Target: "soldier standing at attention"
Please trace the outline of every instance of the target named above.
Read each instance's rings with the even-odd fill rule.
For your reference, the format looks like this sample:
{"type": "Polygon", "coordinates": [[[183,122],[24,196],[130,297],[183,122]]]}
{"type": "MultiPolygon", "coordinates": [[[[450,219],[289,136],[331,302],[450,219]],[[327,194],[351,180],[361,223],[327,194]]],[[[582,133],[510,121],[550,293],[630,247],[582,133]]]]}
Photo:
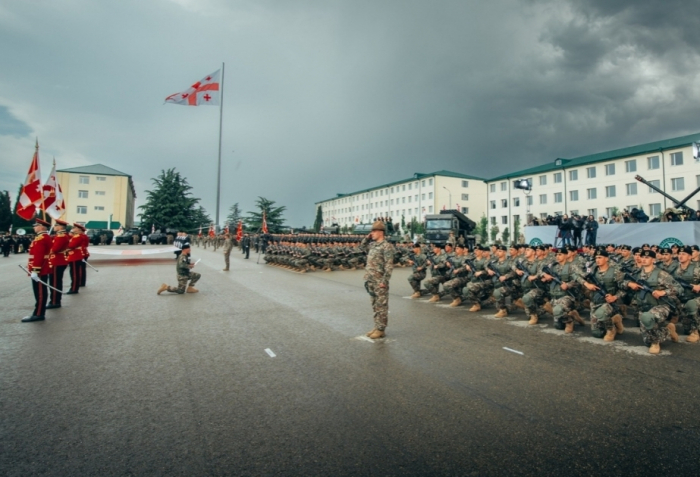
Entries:
{"type": "Polygon", "coordinates": [[[50,271],[50,267],[48,257],[50,253],[52,241],[50,236],[47,233],[47,228],[50,224],[42,220],[37,218],[33,226],[34,228],[35,237],[29,248],[28,269],[31,273],[33,291],[35,298],[35,307],[32,315],[23,318],[21,322],[28,322],[41,321],[45,320],[46,301],[48,297],[46,284],[50,271]]]}
{"type": "Polygon", "coordinates": [[[70,267],[71,286],[69,291],[65,293],[68,295],[78,294],[81,282],[82,267],[80,265],[83,259],[82,240],[80,234],[80,228],[74,224],[70,232],[72,236],[68,244],[68,247],[64,253],[66,257],[66,260],[70,267]]]}
{"type": "Polygon", "coordinates": [[[62,292],[58,291],[63,289],[63,276],[68,264],[65,255],[70,239],[66,232],[65,228],[69,223],[57,219],[54,226],[55,236],[53,237],[51,251],[49,258],[51,268],[50,285],[57,290],[50,290],[50,302],[46,309],[60,308],[61,304],[62,292]]]}
{"type": "Polygon", "coordinates": [[[388,301],[389,283],[393,269],[394,247],[388,242],[384,240],[385,226],[383,222],[377,221],[373,224],[370,234],[363,239],[360,246],[367,254],[366,267],[366,272],[364,276],[365,286],[371,297],[375,325],[374,329],[366,334],[370,339],[377,339],[385,336],[385,329],[388,323],[388,301]]]}
{"type": "Polygon", "coordinates": [[[171,287],[164,283],[161,286],[156,293],[159,295],[164,291],[180,294],[189,293],[197,293],[199,290],[193,287],[202,276],[198,273],[190,271],[195,265],[190,263],[190,243],[184,243],[181,249],[181,253],[178,258],[176,268],[178,283],[178,287],[171,287]]]}
{"type": "Polygon", "coordinates": [[[222,271],[229,271],[230,263],[230,256],[233,244],[231,238],[230,233],[226,233],[224,242],[223,246],[223,250],[225,261],[225,269],[222,271]]]}

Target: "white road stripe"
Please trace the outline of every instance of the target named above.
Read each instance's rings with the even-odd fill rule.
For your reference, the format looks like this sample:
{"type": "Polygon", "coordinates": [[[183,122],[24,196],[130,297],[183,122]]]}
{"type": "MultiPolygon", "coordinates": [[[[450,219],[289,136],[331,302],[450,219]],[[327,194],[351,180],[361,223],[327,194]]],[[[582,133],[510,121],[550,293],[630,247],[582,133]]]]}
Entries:
{"type": "Polygon", "coordinates": [[[520,351],[515,350],[507,347],[503,347],[503,349],[520,355],[524,355],[524,353],[520,351]]]}
{"type": "Polygon", "coordinates": [[[266,350],[265,348],[265,352],[272,358],[276,357],[276,355],[271,349],[267,348],[266,350]]]}

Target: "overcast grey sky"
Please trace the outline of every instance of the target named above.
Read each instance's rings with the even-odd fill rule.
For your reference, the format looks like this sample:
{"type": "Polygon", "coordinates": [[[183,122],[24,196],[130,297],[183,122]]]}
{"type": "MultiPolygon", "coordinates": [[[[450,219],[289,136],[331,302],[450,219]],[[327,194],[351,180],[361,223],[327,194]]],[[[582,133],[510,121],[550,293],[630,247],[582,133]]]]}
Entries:
{"type": "Polygon", "coordinates": [[[259,195],[287,206],[287,223],[297,226],[313,224],[315,203],[335,195],[442,169],[486,177],[547,162],[697,132],[700,97],[700,23],[696,3],[685,0],[495,0],[247,1],[219,0],[4,0],[0,5],[0,184],[14,196],[28,169],[35,137],[40,140],[43,180],[55,155],[59,169],[99,163],[133,175],[140,206],[153,177],[173,166],[186,177],[212,218],[215,211],[219,108],[164,105],[163,100],[225,64],[221,217],[235,201],[248,212],[259,195]]]}

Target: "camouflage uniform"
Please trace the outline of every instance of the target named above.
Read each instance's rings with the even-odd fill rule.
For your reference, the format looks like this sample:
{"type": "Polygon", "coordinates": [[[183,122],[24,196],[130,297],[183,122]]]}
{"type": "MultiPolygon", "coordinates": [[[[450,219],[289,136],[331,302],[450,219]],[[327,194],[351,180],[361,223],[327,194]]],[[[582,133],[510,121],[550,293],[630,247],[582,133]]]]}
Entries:
{"type": "Polygon", "coordinates": [[[490,261],[490,258],[483,258],[474,261],[476,269],[475,273],[473,274],[470,282],[466,286],[466,291],[464,295],[464,301],[480,304],[480,302],[490,296],[493,290],[493,283],[489,276],[485,271],[486,264],[490,261]],[[477,275],[475,275],[481,271],[481,275],[477,276],[477,275]]]}
{"type": "Polygon", "coordinates": [[[591,327],[592,333],[595,337],[602,338],[607,332],[615,327],[612,317],[616,315],[621,314],[620,307],[623,303],[626,295],[625,291],[619,285],[624,281],[623,274],[615,264],[610,261],[608,263],[608,269],[604,272],[595,264],[591,269],[590,274],[586,274],[579,277],[578,282],[583,285],[584,281],[594,286],[596,284],[588,277],[594,276],[600,284],[604,286],[605,291],[609,295],[616,297],[617,299],[611,303],[607,302],[603,293],[598,291],[591,292],[590,305],[591,327]]]}
{"type": "Polygon", "coordinates": [[[643,291],[637,291],[637,302],[640,308],[639,319],[644,343],[648,345],[665,341],[671,336],[667,326],[672,309],[670,303],[683,293],[682,287],[666,272],[656,267],[649,273],[641,269],[637,277],[644,282],[653,290],[663,290],[667,291],[667,297],[662,297],[659,301],[650,294],[643,291]]]}
{"type": "Polygon", "coordinates": [[[189,286],[194,286],[201,277],[200,273],[192,272],[189,266],[190,264],[190,255],[181,254],[177,260],[176,267],[178,283],[177,287],[168,286],[166,291],[173,293],[181,294],[185,294],[189,281],[189,286]]]}
{"type": "Polygon", "coordinates": [[[225,270],[229,270],[230,264],[230,257],[232,246],[232,241],[229,237],[224,242],[223,248],[225,263],[225,270]]]}
{"type": "Polygon", "coordinates": [[[364,276],[365,286],[371,297],[371,302],[374,314],[375,328],[380,331],[384,331],[388,323],[388,303],[389,283],[393,269],[393,265],[394,247],[388,241],[374,242],[369,236],[364,238],[361,244],[361,248],[367,252],[366,272],[364,276]]]}
{"type": "Polygon", "coordinates": [[[453,266],[450,279],[443,284],[445,293],[450,295],[454,299],[461,298],[463,289],[469,281],[469,276],[470,272],[467,271],[465,262],[467,259],[466,255],[459,257],[452,259],[453,266]]]}
{"type": "Polygon", "coordinates": [[[541,271],[542,262],[535,260],[532,261],[524,260],[518,263],[513,265],[514,271],[523,269],[527,270],[527,276],[524,274],[521,279],[522,299],[525,306],[525,310],[528,316],[536,315],[540,317],[545,313],[541,306],[544,304],[547,293],[541,284],[538,288],[540,269],[541,271]],[[535,277],[535,280],[530,280],[529,277],[535,277]]]}
{"type": "MultiPolygon", "coordinates": [[[[700,329],[700,319],[699,315],[700,301],[700,295],[682,285],[683,293],[678,297],[683,304],[681,319],[684,331],[689,334],[691,332],[700,329]]],[[[675,271],[674,278],[681,280],[690,286],[700,284],[700,264],[690,262],[684,271],[679,264],[675,271]]]]}
{"type": "Polygon", "coordinates": [[[425,254],[421,253],[413,257],[413,273],[408,277],[408,281],[412,288],[414,292],[420,292],[421,283],[425,278],[427,273],[426,269],[427,263],[426,265],[427,258],[425,254]]]}
{"type": "Polygon", "coordinates": [[[510,308],[506,305],[506,298],[510,296],[512,292],[512,288],[509,282],[515,275],[512,271],[512,261],[507,258],[502,261],[492,261],[487,269],[494,269],[501,277],[505,277],[504,282],[494,274],[492,280],[494,287],[493,295],[497,303],[496,309],[500,310],[504,309],[510,313],[510,308]]]}
{"type": "Polygon", "coordinates": [[[425,287],[428,292],[433,295],[438,295],[439,293],[440,284],[445,282],[447,278],[446,274],[447,270],[446,263],[447,258],[446,254],[442,253],[439,255],[435,256],[430,259],[430,264],[431,278],[425,281],[425,287]]]}
{"type": "MultiPolygon", "coordinates": [[[[549,292],[552,300],[552,307],[555,326],[563,328],[568,323],[572,322],[575,319],[570,315],[571,311],[575,309],[576,303],[575,298],[571,296],[572,292],[576,287],[577,267],[568,261],[563,264],[556,262],[549,266],[549,270],[558,276],[562,283],[567,285],[567,290],[563,289],[560,284],[553,280],[550,283],[550,288],[549,292]]],[[[541,274],[549,273],[542,269],[541,274]]]]}

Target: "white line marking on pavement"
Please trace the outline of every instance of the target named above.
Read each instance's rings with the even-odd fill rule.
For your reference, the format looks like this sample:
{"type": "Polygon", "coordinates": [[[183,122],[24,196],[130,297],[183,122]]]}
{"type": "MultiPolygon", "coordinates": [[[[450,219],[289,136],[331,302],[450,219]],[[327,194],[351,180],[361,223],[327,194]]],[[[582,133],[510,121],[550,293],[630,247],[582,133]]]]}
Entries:
{"type": "Polygon", "coordinates": [[[503,349],[520,355],[524,355],[524,353],[520,351],[515,350],[507,347],[503,347],[503,349]]]}
{"type": "Polygon", "coordinates": [[[265,352],[272,358],[276,357],[276,355],[271,349],[267,348],[266,350],[265,348],[265,352]]]}
{"type": "Polygon", "coordinates": [[[355,339],[360,340],[369,341],[367,342],[375,343],[376,341],[364,335],[361,335],[355,338],[355,339]]]}

